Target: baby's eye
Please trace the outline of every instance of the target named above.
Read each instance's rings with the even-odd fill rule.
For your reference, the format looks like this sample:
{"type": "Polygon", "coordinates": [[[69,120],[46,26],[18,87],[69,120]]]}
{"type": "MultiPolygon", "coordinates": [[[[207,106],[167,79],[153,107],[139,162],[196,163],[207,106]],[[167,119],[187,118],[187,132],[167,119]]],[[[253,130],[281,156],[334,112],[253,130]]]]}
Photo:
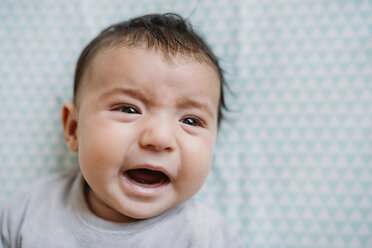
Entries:
{"type": "Polygon", "coordinates": [[[203,121],[196,117],[187,117],[185,118],[180,120],[181,123],[188,125],[195,126],[199,126],[203,127],[205,126],[203,121]]]}
{"type": "Polygon", "coordinates": [[[121,105],[123,106],[118,106],[113,109],[113,110],[118,111],[120,111],[124,113],[133,114],[138,114],[140,113],[135,107],[126,105],[121,105]]]}

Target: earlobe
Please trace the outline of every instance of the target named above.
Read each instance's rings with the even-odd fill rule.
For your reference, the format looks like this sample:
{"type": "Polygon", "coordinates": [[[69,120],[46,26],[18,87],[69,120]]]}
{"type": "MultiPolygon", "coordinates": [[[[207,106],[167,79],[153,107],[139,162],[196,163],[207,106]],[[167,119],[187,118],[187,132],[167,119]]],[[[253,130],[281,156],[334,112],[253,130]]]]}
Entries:
{"type": "Polygon", "coordinates": [[[64,137],[67,144],[67,145],[71,151],[75,151],[76,152],[78,151],[77,124],[77,112],[76,105],[71,102],[66,102],[63,104],[62,111],[62,122],[64,137]]]}

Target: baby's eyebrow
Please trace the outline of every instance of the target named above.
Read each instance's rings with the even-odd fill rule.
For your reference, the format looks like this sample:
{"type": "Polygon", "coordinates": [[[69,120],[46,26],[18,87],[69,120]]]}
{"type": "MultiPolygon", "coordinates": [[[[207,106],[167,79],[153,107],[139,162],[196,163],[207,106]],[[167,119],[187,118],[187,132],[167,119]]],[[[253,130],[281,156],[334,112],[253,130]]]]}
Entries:
{"type": "Polygon", "coordinates": [[[130,88],[125,88],[119,87],[121,88],[115,88],[110,90],[99,97],[99,100],[101,100],[107,97],[117,94],[121,94],[128,95],[132,97],[140,100],[144,102],[148,102],[148,101],[147,97],[138,90],[130,88]]]}
{"type": "Polygon", "coordinates": [[[186,108],[184,109],[190,108],[194,108],[201,109],[206,112],[212,117],[216,116],[215,115],[215,112],[214,112],[209,104],[195,100],[188,98],[187,98],[179,101],[177,105],[178,108],[186,108]]]}

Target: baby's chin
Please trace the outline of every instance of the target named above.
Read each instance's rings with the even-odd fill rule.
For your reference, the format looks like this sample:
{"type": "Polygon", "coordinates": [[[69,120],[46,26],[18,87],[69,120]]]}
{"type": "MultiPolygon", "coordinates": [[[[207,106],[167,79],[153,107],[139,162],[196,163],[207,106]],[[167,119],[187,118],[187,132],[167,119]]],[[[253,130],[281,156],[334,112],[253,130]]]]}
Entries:
{"type": "Polygon", "coordinates": [[[181,204],[173,204],[169,206],[165,206],[157,208],[156,208],[150,204],[146,204],[140,203],[138,205],[131,209],[126,209],[122,211],[121,212],[121,218],[119,218],[123,220],[118,222],[134,222],[151,218],[161,215],[176,207],[181,204]]]}

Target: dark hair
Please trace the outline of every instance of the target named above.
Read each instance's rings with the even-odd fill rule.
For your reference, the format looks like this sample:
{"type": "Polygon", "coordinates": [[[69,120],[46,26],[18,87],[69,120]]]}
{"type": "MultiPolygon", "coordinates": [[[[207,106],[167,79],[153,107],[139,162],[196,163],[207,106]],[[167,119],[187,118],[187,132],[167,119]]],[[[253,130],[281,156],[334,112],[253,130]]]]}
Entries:
{"type": "Polygon", "coordinates": [[[138,47],[143,46],[150,49],[155,49],[161,51],[167,58],[178,53],[186,55],[200,62],[207,63],[214,67],[219,76],[220,84],[220,96],[218,110],[218,127],[223,117],[222,110],[226,110],[226,106],[223,92],[224,90],[225,82],[222,69],[219,64],[218,60],[209,47],[204,41],[193,29],[189,21],[174,13],[168,13],[166,14],[155,14],[145,15],[109,26],[105,29],[84,48],[78,60],[76,67],[74,81],[74,101],[76,104],[77,93],[86,68],[93,57],[101,48],[116,46],[138,47]]]}

